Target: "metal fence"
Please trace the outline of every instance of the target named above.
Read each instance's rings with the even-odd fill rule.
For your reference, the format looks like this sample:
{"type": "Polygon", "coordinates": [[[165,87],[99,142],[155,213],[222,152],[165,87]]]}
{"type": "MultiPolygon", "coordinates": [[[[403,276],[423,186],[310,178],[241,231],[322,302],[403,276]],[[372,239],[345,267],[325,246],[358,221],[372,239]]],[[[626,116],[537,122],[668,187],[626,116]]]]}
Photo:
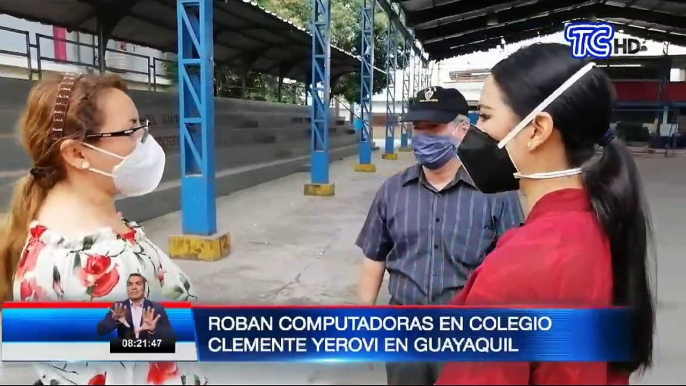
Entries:
{"type": "MultiPolygon", "coordinates": [[[[31,43],[30,32],[0,25],[0,31],[4,31],[22,36],[25,41],[24,50],[9,50],[0,48],[0,54],[22,58],[26,59],[27,78],[32,79],[36,76],[41,79],[44,71],[44,63],[49,62],[59,64],[65,64],[85,67],[95,71],[99,71],[98,54],[98,45],[89,43],[59,38],[35,32],[35,43],[31,43]],[[63,42],[69,45],[76,46],[80,53],[81,48],[86,48],[92,51],[92,55],[77,55],[80,60],[66,59],[44,54],[44,43],[53,43],[57,41],[63,42]]],[[[106,48],[105,52],[106,70],[113,73],[138,75],[146,79],[142,83],[147,84],[148,90],[156,91],[158,87],[158,78],[166,75],[165,63],[173,63],[173,61],[163,59],[116,49],[106,48]],[[110,62],[115,60],[108,60],[117,56],[127,58],[131,61],[139,61],[139,66],[113,66],[110,62]]]]}
{"type": "MultiPolygon", "coordinates": [[[[4,31],[6,37],[17,35],[21,37],[18,41],[14,39],[0,39],[6,41],[0,44],[0,55],[25,59],[26,75],[28,79],[42,78],[44,72],[48,71],[46,63],[85,67],[90,71],[96,72],[100,70],[98,54],[98,44],[56,37],[37,32],[33,33],[23,30],[4,26],[0,26],[0,31],[4,31]],[[62,42],[71,47],[68,51],[75,55],[66,54],[66,58],[58,58],[54,48],[56,42],[62,42]],[[32,35],[36,37],[32,43],[32,35]]],[[[148,90],[157,91],[160,86],[170,86],[177,82],[168,76],[176,77],[177,73],[168,74],[167,64],[173,64],[174,61],[143,54],[110,48],[105,48],[105,68],[108,72],[140,78],[134,80],[147,85],[148,90]],[[167,82],[158,82],[163,78],[167,82]]],[[[296,104],[304,104],[304,89],[295,84],[282,84],[277,98],[265,87],[256,88],[230,84],[215,84],[215,95],[236,98],[296,104]]]]}

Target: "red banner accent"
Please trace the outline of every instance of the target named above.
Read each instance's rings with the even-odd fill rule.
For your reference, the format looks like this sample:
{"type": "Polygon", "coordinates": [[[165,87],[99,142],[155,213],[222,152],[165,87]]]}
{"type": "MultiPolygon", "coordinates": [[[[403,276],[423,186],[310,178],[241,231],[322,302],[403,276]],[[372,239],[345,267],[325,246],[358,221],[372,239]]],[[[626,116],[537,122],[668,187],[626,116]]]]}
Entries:
{"type": "Polygon", "coordinates": [[[65,28],[57,27],[53,27],[53,36],[56,40],[53,40],[54,44],[55,59],[59,61],[67,61],[67,56],[66,41],[57,39],[66,39],[67,33],[65,28]]]}
{"type": "MultiPolygon", "coordinates": [[[[617,92],[617,98],[618,102],[656,102],[660,101],[659,92],[660,83],[656,81],[614,81],[613,83],[617,92]]],[[[671,82],[666,84],[665,97],[665,102],[686,102],[686,82],[671,82]]]]}
{"type": "Polygon", "coordinates": [[[670,82],[667,88],[665,98],[666,96],[667,101],[674,102],[686,102],[686,82],[670,82]]]}

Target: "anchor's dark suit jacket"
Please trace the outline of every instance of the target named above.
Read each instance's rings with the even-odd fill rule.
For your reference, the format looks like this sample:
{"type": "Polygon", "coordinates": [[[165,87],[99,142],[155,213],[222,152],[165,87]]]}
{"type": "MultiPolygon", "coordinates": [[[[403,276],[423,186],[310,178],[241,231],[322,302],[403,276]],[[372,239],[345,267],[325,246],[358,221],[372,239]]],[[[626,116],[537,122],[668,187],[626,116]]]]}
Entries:
{"type": "MultiPolygon", "coordinates": [[[[129,327],[113,318],[111,312],[105,315],[104,319],[97,324],[97,333],[100,335],[106,335],[116,329],[119,339],[131,339],[135,338],[134,324],[132,320],[131,307],[130,300],[126,300],[115,304],[123,304],[126,308],[126,320],[129,327]]],[[[158,321],[154,332],[143,331],[139,336],[140,339],[151,339],[155,338],[168,339],[174,339],[174,333],[164,307],[160,304],[144,298],[143,307],[143,311],[150,307],[154,308],[155,316],[159,315],[161,316],[158,321]]]]}

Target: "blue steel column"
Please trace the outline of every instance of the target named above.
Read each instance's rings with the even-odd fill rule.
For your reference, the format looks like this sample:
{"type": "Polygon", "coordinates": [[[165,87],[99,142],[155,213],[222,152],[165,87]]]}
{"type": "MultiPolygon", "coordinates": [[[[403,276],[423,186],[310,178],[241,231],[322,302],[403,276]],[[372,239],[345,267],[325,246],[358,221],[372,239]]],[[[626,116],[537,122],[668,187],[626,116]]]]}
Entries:
{"type": "Polygon", "coordinates": [[[415,55],[413,58],[414,62],[413,77],[413,90],[412,97],[414,97],[418,94],[421,89],[420,76],[420,65],[421,59],[420,57],[415,55]]]}
{"type": "Polygon", "coordinates": [[[310,94],[312,99],[311,114],[311,183],[305,185],[304,191],[305,195],[330,196],[335,194],[334,185],[329,183],[329,134],[330,54],[330,0],[312,0],[312,18],[311,22],[312,44],[312,72],[310,94]]]}
{"type": "Polygon", "coordinates": [[[425,64],[424,78],[425,88],[431,87],[431,76],[430,71],[429,64],[427,61],[425,64]]]}
{"type": "Polygon", "coordinates": [[[468,116],[469,120],[472,125],[476,125],[478,121],[479,115],[480,114],[476,111],[470,111],[468,116]]]}
{"type": "MultiPolygon", "coordinates": [[[[660,119],[658,121],[658,133],[662,136],[666,136],[665,143],[665,156],[673,156],[676,143],[676,133],[672,132],[672,128],[669,124],[669,118],[670,102],[667,97],[667,87],[669,86],[671,71],[671,61],[668,54],[670,43],[665,41],[663,44],[663,61],[659,92],[661,115],[660,119]],[[661,127],[661,123],[666,124],[666,126],[670,128],[666,134],[660,132],[661,127]]],[[[677,114],[678,116],[678,109],[676,109],[677,114]]]]}
{"type": "Polygon", "coordinates": [[[384,154],[382,156],[383,159],[388,159],[393,160],[397,159],[397,153],[395,153],[395,128],[397,120],[395,114],[395,101],[396,91],[395,93],[397,62],[397,32],[394,22],[389,22],[387,33],[387,59],[386,63],[387,89],[386,114],[386,133],[384,154]]]}
{"type": "Polygon", "coordinates": [[[180,120],[179,124],[181,167],[181,184],[182,228],[184,234],[207,235],[215,234],[217,230],[216,211],[214,133],[214,110],[213,87],[214,82],[213,55],[213,0],[177,0],[178,42],[179,104],[180,120]]]}
{"type": "Polygon", "coordinates": [[[376,0],[363,0],[361,12],[361,51],[360,94],[360,111],[362,126],[360,131],[359,154],[359,163],[354,170],[364,172],[376,172],[375,166],[372,162],[372,149],[373,139],[372,116],[373,75],[374,71],[374,26],[375,6],[376,0]]]}
{"type": "MultiPolygon", "coordinates": [[[[414,62],[413,67],[413,90],[410,97],[414,99],[421,89],[420,76],[420,69],[421,57],[415,54],[413,57],[414,62]]],[[[408,131],[408,135],[410,143],[413,135],[413,127],[408,131]]]]}
{"type": "MultiPolygon", "coordinates": [[[[411,52],[410,47],[411,43],[403,38],[402,43],[402,48],[401,65],[403,69],[403,76],[401,113],[403,117],[407,111],[410,95],[410,67],[409,56],[411,52]]],[[[401,142],[399,151],[411,151],[409,144],[409,123],[401,122],[401,142]]]]}
{"type": "Polygon", "coordinates": [[[659,100],[658,103],[660,111],[658,113],[658,119],[657,134],[661,136],[664,135],[661,131],[661,123],[668,123],[668,109],[666,97],[666,87],[670,80],[671,64],[668,54],[669,44],[668,42],[663,42],[663,55],[661,59],[660,72],[659,94],[658,95],[659,100]]]}

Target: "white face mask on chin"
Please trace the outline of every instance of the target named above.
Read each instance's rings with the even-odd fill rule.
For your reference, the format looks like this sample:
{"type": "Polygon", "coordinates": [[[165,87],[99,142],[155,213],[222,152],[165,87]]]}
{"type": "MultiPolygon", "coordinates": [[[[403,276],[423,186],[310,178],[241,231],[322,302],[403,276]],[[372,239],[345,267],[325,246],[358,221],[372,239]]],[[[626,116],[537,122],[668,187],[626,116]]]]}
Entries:
{"type": "MultiPolygon", "coordinates": [[[[527,126],[531,123],[535,116],[540,113],[552,103],[557,98],[587,73],[595,67],[595,63],[589,63],[582,68],[566,81],[542,102],[532,111],[502,140],[498,144],[499,149],[505,148],[508,143],[527,126]]],[[[519,172],[514,173],[515,179],[547,179],[565,177],[582,174],[582,169],[577,167],[571,169],[548,172],[541,172],[529,174],[522,174],[519,172]]],[[[510,158],[513,165],[517,168],[515,162],[510,158]]]]}
{"type": "Polygon", "coordinates": [[[124,157],[118,155],[86,143],[84,145],[94,150],[121,160],[121,162],[114,167],[111,173],[89,167],[88,170],[112,178],[116,189],[122,195],[130,197],[141,196],[149,193],[155,190],[161,181],[165,166],[166,158],[164,151],[152,136],[148,135],[145,142],[138,142],[136,147],[128,156],[124,157]]]}

